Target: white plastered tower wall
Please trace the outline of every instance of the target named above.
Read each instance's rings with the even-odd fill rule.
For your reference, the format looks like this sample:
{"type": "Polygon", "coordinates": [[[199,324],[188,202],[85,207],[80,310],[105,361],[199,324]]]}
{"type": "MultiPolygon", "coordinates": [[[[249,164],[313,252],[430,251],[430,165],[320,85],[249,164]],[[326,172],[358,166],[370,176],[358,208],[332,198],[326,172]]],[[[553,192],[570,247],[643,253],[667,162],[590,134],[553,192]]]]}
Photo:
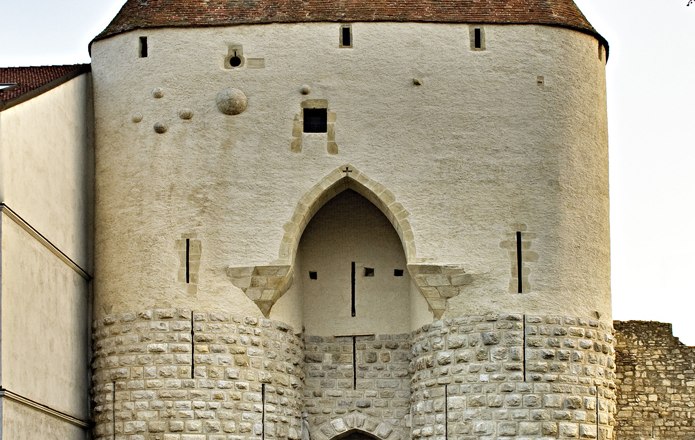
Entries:
{"type": "Polygon", "coordinates": [[[89,431],[89,356],[90,346],[89,323],[84,319],[90,314],[91,288],[91,257],[93,153],[91,74],[83,73],[31,99],[0,110],[0,245],[0,294],[2,353],[0,365],[1,437],[5,439],[86,439],[89,431]]]}
{"type": "MultiPolygon", "coordinates": [[[[309,363],[326,364],[318,358],[302,358],[298,336],[303,326],[300,283],[295,258],[305,225],[342,185],[372,201],[390,221],[402,241],[413,292],[423,296],[412,300],[410,336],[394,344],[394,352],[409,352],[414,375],[408,381],[388,384],[409,397],[367,432],[385,439],[391,435],[417,438],[446,433],[485,438],[562,438],[580,435],[610,439],[612,354],[609,270],[605,54],[596,37],[566,28],[535,25],[489,25],[351,22],[353,48],[339,47],[340,23],[250,25],[132,31],[96,41],[92,46],[97,136],[96,187],[96,272],[95,289],[97,438],[147,433],[197,433],[205,439],[222,432],[247,438],[299,438],[301,412],[307,409],[313,436],[330,438],[375,411],[355,407],[352,420],[334,411],[312,413],[301,384],[312,390],[309,363]],[[127,403],[170,387],[199,387],[208,380],[227,403],[224,386],[237,387],[240,404],[273,398],[278,417],[271,423],[253,406],[222,419],[211,395],[203,408],[215,417],[209,426],[177,420],[147,422],[144,412],[125,422],[122,413],[127,403]],[[327,133],[301,133],[302,106],[324,105],[331,125],[327,133]],[[232,88],[248,98],[248,108],[233,117],[218,111],[217,95],[232,88]],[[257,282],[274,277],[269,299],[248,294],[257,282]],[[231,48],[243,48],[244,64],[235,69],[224,65],[231,48]],[[225,336],[223,327],[232,334],[250,332],[265,349],[245,348],[242,336],[225,336]],[[485,50],[471,50],[471,30],[484,30],[485,50]],[[520,236],[523,255],[519,293],[516,238],[520,236]],[[498,420],[504,412],[525,411],[524,419],[498,420]],[[557,379],[575,383],[562,392],[551,391],[557,379]],[[141,37],[147,37],[148,57],[138,56],[141,37]],[[151,333],[151,340],[127,338],[134,331],[151,333]],[[277,359],[267,347],[286,347],[277,359]],[[553,419],[553,411],[564,411],[568,418],[553,419]],[[269,362],[282,374],[268,373],[269,362]]],[[[337,339],[304,338],[307,349],[345,349],[337,339]]],[[[195,399],[185,394],[169,403],[186,407],[195,399]]],[[[380,334],[364,343],[376,352],[380,334]]],[[[363,396],[341,393],[356,402],[363,396]]]]}
{"type": "MultiPolygon", "coordinates": [[[[510,258],[500,243],[522,223],[538,237],[532,245],[540,257],[529,276],[531,296],[499,295],[499,301],[535,309],[534,297],[558,312],[599,313],[609,322],[607,187],[604,63],[598,56],[596,38],[566,29],[537,26],[485,26],[487,50],[470,51],[467,25],[391,24],[353,24],[354,49],[338,48],[337,24],[270,25],[204,29],[148,30],[150,56],[137,57],[138,31],[96,42],[93,47],[98,133],[98,207],[99,237],[123,237],[102,243],[96,258],[120,262],[101,265],[107,272],[99,279],[99,306],[124,310],[134,305],[129,293],[137,286],[149,286],[166,302],[176,281],[162,267],[177,266],[178,258],[168,245],[185,233],[207,230],[216,243],[203,247],[199,293],[194,297],[181,288],[181,300],[224,307],[216,297],[230,289],[226,266],[251,266],[278,262],[284,225],[291,220],[298,200],[327,175],[348,163],[389,190],[409,214],[417,248],[413,263],[463,264],[467,272],[484,281],[472,282],[467,300],[479,290],[484,298],[476,306],[484,312],[492,291],[509,293],[510,258]],[[324,99],[336,116],[335,137],[340,153],[327,154],[324,135],[308,134],[301,154],[290,151],[294,118],[306,99],[324,99]],[[214,105],[218,92],[232,87],[242,90],[249,99],[249,109],[234,118],[221,114],[214,105]],[[265,58],[265,69],[223,69],[227,46],[243,43],[245,56],[265,58]],[[573,293],[584,290],[604,293],[580,299],[573,293]],[[155,123],[168,125],[167,133],[155,136],[155,123]],[[191,120],[179,119],[181,109],[194,112],[191,120]],[[305,83],[313,90],[307,97],[299,92],[305,83]],[[154,89],[161,89],[163,98],[153,98],[154,89]],[[422,86],[413,85],[414,78],[424,81],[422,86]]],[[[240,297],[233,309],[250,314],[259,313],[240,297]]],[[[143,295],[141,301],[150,306],[161,298],[143,295]]]]}

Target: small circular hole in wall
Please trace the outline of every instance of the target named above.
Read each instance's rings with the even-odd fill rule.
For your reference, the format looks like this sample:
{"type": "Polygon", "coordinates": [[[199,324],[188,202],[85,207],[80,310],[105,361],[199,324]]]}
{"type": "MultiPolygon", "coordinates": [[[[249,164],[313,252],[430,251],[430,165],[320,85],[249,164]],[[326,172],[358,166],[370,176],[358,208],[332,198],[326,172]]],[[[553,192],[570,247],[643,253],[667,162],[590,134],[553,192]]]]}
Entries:
{"type": "Polygon", "coordinates": [[[231,67],[237,67],[241,66],[242,62],[242,59],[236,55],[232,56],[229,61],[231,67]]]}

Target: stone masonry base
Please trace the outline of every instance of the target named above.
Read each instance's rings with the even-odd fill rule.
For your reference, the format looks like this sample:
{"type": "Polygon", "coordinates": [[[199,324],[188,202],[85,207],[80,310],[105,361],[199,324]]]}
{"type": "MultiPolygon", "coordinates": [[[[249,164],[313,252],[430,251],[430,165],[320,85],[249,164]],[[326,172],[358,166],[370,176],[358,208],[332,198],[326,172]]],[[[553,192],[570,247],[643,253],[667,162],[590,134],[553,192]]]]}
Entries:
{"type": "Polygon", "coordinates": [[[180,309],[157,309],[107,316],[94,323],[93,398],[95,440],[231,440],[300,439],[329,440],[357,432],[382,440],[512,440],[587,439],[614,440],[613,428],[616,409],[614,348],[612,328],[598,321],[573,317],[507,314],[462,317],[437,321],[410,334],[321,337],[295,334],[287,325],[270,320],[180,309]]]}

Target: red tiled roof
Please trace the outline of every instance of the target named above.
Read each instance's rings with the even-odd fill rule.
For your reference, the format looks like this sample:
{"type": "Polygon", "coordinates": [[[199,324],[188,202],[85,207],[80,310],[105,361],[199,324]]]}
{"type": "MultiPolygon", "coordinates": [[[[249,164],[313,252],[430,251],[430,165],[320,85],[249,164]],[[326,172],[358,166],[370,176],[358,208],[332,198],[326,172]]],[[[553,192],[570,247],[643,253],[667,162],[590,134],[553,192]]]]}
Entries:
{"type": "Polygon", "coordinates": [[[136,29],[168,27],[187,27],[274,23],[319,22],[431,22],[454,23],[527,24],[539,24],[572,28],[593,35],[606,45],[605,40],[597,33],[572,0],[128,0],[109,25],[95,40],[136,29]]]}
{"type": "Polygon", "coordinates": [[[87,64],[78,64],[76,65],[50,66],[20,67],[14,67],[0,68],[0,85],[4,85],[11,84],[12,86],[0,89],[0,111],[25,101],[41,94],[81,74],[89,71],[91,67],[87,64]]]}

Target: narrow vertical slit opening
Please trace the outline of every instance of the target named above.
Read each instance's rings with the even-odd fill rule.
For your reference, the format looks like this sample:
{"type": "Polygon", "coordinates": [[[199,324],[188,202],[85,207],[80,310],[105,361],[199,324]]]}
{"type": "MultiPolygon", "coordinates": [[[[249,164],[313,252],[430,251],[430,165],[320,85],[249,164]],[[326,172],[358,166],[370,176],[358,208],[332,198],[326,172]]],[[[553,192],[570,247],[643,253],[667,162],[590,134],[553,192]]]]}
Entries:
{"type": "Polygon", "coordinates": [[[448,440],[448,385],[444,385],[444,395],[445,403],[444,407],[445,415],[444,413],[445,427],[445,440],[448,440]]]}
{"type": "Polygon", "coordinates": [[[143,36],[142,36],[140,37],[139,38],[139,54],[140,58],[144,58],[148,57],[148,42],[147,37],[143,36]]]}
{"type": "Polygon", "coordinates": [[[356,316],[356,263],[352,261],[351,266],[351,316],[354,317],[356,316]]]}
{"type": "Polygon", "coordinates": [[[194,378],[195,370],[195,328],[194,313],[195,312],[191,311],[191,316],[190,320],[191,324],[191,378],[193,379],[194,378]]]}
{"type": "Polygon", "coordinates": [[[523,272],[522,253],[522,241],[521,232],[517,230],[516,235],[516,246],[517,268],[517,276],[518,282],[517,289],[518,293],[523,293],[523,275],[522,277],[523,272]]]}
{"type": "Polygon", "coordinates": [[[185,274],[186,284],[190,283],[190,239],[186,239],[186,245],[185,266],[185,274]]]}
{"type": "Polygon", "coordinates": [[[112,383],[112,436],[113,440],[117,439],[116,438],[116,383],[114,380],[112,383]]]}
{"type": "Polygon", "coordinates": [[[481,49],[482,47],[482,32],[480,28],[475,28],[474,31],[474,48],[477,49],[481,49]]]}
{"type": "Polygon", "coordinates": [[[526,315],[523,315],[522,324],[522,363],[523,381],[525,382],[527,381],[526,364],[526,357],[527,357],[526,353],[527,339],[526,341],[527,336],[526,327],[526,315]]]}
{"type": "Polygon", "coordinates": [[[600,403],[599,392],[599,388],[600,387],[596,386],[596,400],[595,404],[596,408],[596,426],[597,430],[596,435],[598,439],[600,434],[600,432],[599,434],[600,424],[600,403]]]}
{"type": "Polygon", "coordinates": [[[262,403],[262,407],[261,440],[265,440],[265,432],[266,410],[266,385],[264,382],[263,384],[261,384],[262,403]]]}
{"type": "Polygon", "coordinates": [[[357,344],[356,345],[357,340],[357,337],[353,335],[352,340],[352,360],[353,366],[352,364],[353,370],[353,390],[356,390],[357,380],[357,361],[356,350],[357,344]]]}

